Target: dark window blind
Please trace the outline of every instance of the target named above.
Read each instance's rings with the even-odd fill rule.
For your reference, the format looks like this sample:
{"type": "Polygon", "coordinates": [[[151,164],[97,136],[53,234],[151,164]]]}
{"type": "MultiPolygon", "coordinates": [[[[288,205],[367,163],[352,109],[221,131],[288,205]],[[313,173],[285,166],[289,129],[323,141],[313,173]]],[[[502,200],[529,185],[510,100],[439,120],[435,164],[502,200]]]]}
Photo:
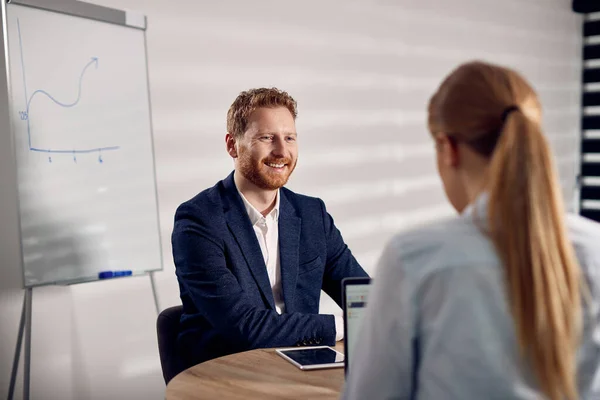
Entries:
{"type": "MultiPolygon", "coordinates": [[[[583,59],[584,63],[582,77],[583,84],[582,103],[583,109],[581,127],[582,131],[581,150],[581,167],[579,199],[580,205],[580,214],[596,221],[600,222],[600,210],[590,201],[600,201],[600,186],[597,181],[600,177],[600,114],[591,107],[600,109],[600,20],[593,20],[587,14],[583,26],[583,59]],[[596,159],[593,155],[598,155],[596,159]]],[[[598,10],[586,7],[584,12],[600,11],[600,2],[593,2],[598,6],[598,10]]]]}

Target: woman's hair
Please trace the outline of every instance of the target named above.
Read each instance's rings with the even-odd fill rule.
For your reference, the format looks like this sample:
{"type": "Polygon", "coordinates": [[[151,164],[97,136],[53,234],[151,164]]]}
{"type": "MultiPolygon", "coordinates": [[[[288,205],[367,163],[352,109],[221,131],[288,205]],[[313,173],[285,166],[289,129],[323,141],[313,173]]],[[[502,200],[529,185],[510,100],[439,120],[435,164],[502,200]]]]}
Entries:
{"type": "Polygon", "coordinates": [[[580,269],[566,231],[562,196],[550,148],[540,128],[541,110],[537,95],[525,79],[513,70],[481,62],[470,62],[457,68],[443,82],[429,102],[429,128],[433,135],[444,133],[457,142],[464,143],[489,160],[487,181],[489,233],[499,256],[504,264],[508,298],[522,355],[533,368],[541,389],[552,400],[578,398],[576,372],[576,353],[579,341],[582,314],[580,269]]]}

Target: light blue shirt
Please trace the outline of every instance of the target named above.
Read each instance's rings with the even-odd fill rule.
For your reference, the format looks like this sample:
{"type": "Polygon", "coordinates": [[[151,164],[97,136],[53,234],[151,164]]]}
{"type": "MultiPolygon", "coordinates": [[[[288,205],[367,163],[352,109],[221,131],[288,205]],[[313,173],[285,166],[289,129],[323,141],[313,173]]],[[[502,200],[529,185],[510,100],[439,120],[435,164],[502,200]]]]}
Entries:
{"type": "MultiPolygon", "coordinates": [[[[482,196],[461,215],[415,230],[395,236],[386,247],[380,260],[369,296],[369,304],[351,360],[350,370],[343,399],[458,399],[462,400],[501,399],[543,399],[530,367],[525,364],[519,354],[513,319],[508,306],[502,265],[489,238],[485,236],[474,222],[475,217],[485,225],[486,213],[486,197],[482,196]]],[[[581,399],[600,399],[600,327],[599,323],[600,287],[600,224],[570,214],[567,220],[568,231],[591,293],[591,301],[584,305],[584,329],[578,357],[578,386],[581,399]]]]}

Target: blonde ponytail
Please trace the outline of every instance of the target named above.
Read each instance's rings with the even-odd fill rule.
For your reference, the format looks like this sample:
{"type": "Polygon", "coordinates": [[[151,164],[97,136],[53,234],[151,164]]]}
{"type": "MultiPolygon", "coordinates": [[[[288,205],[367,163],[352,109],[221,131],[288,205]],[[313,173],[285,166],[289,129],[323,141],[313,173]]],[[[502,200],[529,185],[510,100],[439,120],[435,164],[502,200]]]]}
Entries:
{"type": "Polygon", "coordinates": [[[564,218],[564,207],[550,150],[538,124],[532,121],[520,111],[516,110],[508,114],[490,163],[489,212],[490,233],[498,253],[504,262],[509,300],[521,351],[533,367],[543,391],[553,400],[578,398],[576,376],[576,351],[580,332],[581,318],[580,270],[575,258],[573,248],[567,237],[564,218]]]}

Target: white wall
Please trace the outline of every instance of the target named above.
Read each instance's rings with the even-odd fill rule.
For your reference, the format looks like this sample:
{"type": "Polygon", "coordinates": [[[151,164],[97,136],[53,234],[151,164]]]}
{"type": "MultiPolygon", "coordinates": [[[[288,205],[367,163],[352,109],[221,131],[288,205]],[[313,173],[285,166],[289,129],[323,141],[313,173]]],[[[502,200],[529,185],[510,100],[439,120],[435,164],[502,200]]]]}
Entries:
{"type": "MultiPolygon", "coordinates": [[[[224,149],[225,118],[228,107],[240,90],[261,86],[276,86],[290,92],[299,102],[300,162],[288,186],[297,191],[323,198],[346,240],[360,262],[371,272],[382,246],[394,231],[450,213],[434,168],[433,146],[425,127],[425,107],[429,97],[444,75],[459,63],[475,58],[507,64],[523,72],[537,88],[545,108],[545,129],[555,148],[566,194],[569,198],[578,168],[581,34],[581,18],[570,11],[570,0],[361,0],[307,0],[300,2],[224,0],[214,1],[94,0],[99,4],[142,11],[149,17],[148,46],[165,271],[156,275],[162,309],[179,302],[170,244],[173,214],[177,205],[226,176],[233,166],[224,149]]],[[[32,393],[33,399],[162,399],[164,391],[156,345],[154,305],[148,277],[63,287],[38,288],[34,291],[32,393]]],[[[12,266],[1,266],[8,272],[2,275],[0,302],[0,396],[7,392],[22,298],[12,266]]],[[[322,310],[339,312],[328,300],[324,301],[322,310]]]]}

